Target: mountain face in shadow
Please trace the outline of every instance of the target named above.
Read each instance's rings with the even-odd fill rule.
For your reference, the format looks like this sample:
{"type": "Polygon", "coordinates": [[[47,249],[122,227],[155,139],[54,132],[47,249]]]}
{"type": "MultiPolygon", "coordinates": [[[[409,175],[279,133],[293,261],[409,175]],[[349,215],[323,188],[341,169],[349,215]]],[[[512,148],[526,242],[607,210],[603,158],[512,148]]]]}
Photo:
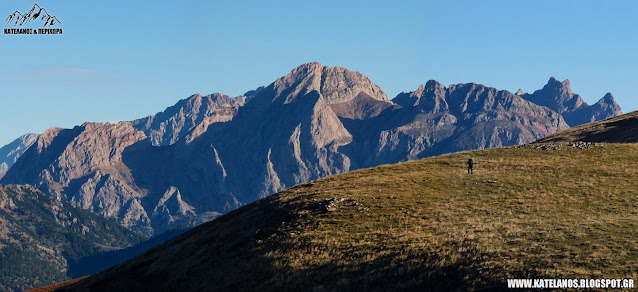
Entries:
{"type": "Polygon", "coordinates": [[[187,229],[175,229],[170,231],[166,232],[134,245],[126,248],[115,250],[102,252],[78,259],[69,263],[67,274],[70,278],[74,279],[98,273],[110,267],[128,260],[144,252],[149,249],[178,236],[189,230],[187,229]]]}
{"type": "Polygon", "coordinates": [[[445,86],[435,81],[429,81],[412,92],[402,93],[392,100],[372,81],[360,73],[341,68],[309,63],[298,67],[268,86],[252,91],[241,97],[230,97],[220,94],[205,96],[195,95],[153,116],[134,121],[115,124],[86,123],[73,129],[51,129],[42,134],[7,173],[1,182],[32,184],[60,199],[117,221],[125,226],[150,234],[158,234],[174,228],[201,224],[246,204],[295,185],[319,178],[362,168],[416,159],[453,152],[529,143],[569,127],[564,114],[582,115],[581,120],[604,118],[618,113],[613,97],[604,98],[603,102],[586,108],[565,89],[544,91],[531,97],[472,83],[445,86]]]}

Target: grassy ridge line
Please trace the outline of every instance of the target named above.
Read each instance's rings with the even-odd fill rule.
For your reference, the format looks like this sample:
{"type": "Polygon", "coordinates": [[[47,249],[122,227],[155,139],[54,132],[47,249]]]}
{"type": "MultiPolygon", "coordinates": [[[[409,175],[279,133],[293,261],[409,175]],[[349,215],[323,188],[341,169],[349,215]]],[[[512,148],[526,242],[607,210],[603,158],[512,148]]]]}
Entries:
{"type": "Polygon", "coordinates": [[[611,118],[602,121],[594,122],[570,128],[566,130],[553,134],[538,141],[535,143],[556,142],[573,142],[577,141],[590,142],[625,143],[634,143],[638,142],[638,136],[635,134],[638,130],[638,111],[634,111],[629,113],[611,118]]]}
{"type": "Polygon", "coordinates": [[[416,161],[361,170],[322,179],[295,187],[239,209],[201,226],[131,261],[79,282],[74,288],[133,289],[231,289],[268,290],[309,288],[334,289],[358,287],[376,290],[418,287],[441,290],[472,287],[503,288],[507,278],[638,278],[638,199],[637,178],[638,145],[630,144],[595,145],[588,149],[579,149],[563,144],[552,151],[523,147],[512,147],[460,153],[416,161]],[[475,162],[475,175],[467,175],[465,163],[470,156],[475,162]]]}

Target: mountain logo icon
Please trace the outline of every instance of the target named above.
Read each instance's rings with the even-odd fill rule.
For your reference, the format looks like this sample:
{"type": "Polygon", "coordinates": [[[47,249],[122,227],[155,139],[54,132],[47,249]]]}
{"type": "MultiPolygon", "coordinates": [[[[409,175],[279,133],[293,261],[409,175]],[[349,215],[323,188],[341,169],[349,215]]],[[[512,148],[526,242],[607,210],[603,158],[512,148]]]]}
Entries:
{"type": "Polygon", "coordinates": [[[39,20],[44,21],[43,27],[51,26],[61,23],[56,16],[50,15],[45,9],[41,7],[36,3],[29,12],[24,14],[16,10],[6,18],[6,22],[15,26],[21,26],[34,20],[39,20]]]}

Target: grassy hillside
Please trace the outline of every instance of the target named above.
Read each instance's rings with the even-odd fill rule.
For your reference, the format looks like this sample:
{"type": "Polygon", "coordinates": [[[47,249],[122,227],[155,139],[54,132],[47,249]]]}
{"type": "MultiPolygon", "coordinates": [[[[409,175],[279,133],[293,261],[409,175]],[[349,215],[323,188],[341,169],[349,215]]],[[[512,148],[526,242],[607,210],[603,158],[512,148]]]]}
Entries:
{"type": "Polygon", "coordinates": [[[594,142],[623,143],[634,143],[638,142],[638,117],[638,111],[634,111],[626,114],[604,120],[575,127],[556,133],[537,142],[571,142],[575,141],[594,142]]]}
{"type": "Polygon", "coordinates": [[[132,260],[74,284],[67,288],[119,290],[228,290],[339,289],[357,287],[378,290],[393,288],[426,288],[440,290],[471,287],[482,288],[505,287],[507,278],[638,278],[638,168],[638,145],[626,144],[594,145],[576,148],[566,144],[541,144],[461,153],[346,173],[301,185],[246,206],[198,227],[132,260]],[[475,175],[466,174],[465,163],[471,156],[475,162],[475,175]]]}

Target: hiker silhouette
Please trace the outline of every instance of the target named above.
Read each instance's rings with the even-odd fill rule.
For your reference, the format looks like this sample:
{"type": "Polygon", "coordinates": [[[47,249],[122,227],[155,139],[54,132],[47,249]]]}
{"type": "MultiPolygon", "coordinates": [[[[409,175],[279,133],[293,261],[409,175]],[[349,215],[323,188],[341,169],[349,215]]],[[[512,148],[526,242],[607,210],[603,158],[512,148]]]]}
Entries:
{"type": "Polygon", "coordinates": [[[473,174],[473,167],[474,163],[473,159],[470,158],[467,162],[468,166],[468,174],[473,174]]]}

